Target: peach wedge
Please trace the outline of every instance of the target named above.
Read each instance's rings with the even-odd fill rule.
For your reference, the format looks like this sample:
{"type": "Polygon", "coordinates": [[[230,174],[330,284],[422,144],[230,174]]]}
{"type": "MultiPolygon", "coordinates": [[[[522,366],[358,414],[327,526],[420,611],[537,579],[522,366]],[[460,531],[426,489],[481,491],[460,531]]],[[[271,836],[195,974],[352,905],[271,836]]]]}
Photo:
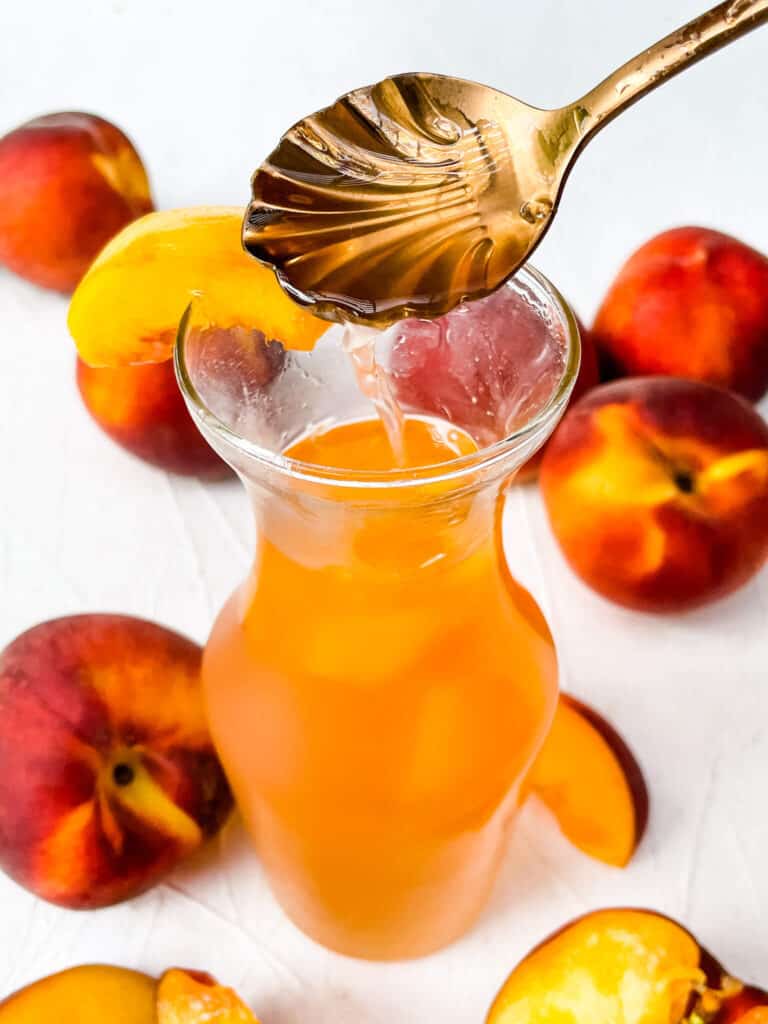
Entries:
{"type": "Polygon", "coordinates": [[[527,780],[526,789],[537,796],[554,815],[564,835],[584,853],[611,866],[624,867],[628,863],[641,839],[647,822],[649,801],[647,788],[641,771],[631,751],[615,729],[592,708],[562,693],[551,730],[527,780]]]}
{"type": "Polygon", "coordinates": [[[243,326],[261,331],[267,340],[279,340],[286,348],[308,349],[328,326],[299,307],[284,294],[272,272],[244,253],[240,241],[242,212],[238,207],[200,207],[150,213],[129,225],[107,244],[81,281],[70,303],[68,326],[83,361],[92,366],[119,366],[166,361],[172,353],[179,321],[192,297],[200,293],[206,296],[206,306],[218,327],[243,326]]]}

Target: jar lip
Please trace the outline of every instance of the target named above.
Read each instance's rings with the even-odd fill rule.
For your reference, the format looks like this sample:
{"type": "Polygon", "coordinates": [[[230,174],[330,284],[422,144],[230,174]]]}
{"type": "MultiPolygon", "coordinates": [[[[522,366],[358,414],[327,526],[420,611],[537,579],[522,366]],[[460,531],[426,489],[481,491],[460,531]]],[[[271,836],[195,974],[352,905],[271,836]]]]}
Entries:
{"type": "Polygon", "coordinates": [[[561,377],[549,400],[533,418],[508,435],[476,451],[439,464],[388,470],[352,470],[326,466],[295,459],[260,445],[239,434],[220,419],[203,401],[189,375],[185,357],[185,339],[189,318],[195,299],[186,308],[178,329],[174,351],[174,366],[179,385],[191,414],[201,432],[257,467],[275,471],[284,476],[309,483],[361,489],[402,488],[432,483],[458,483],[479,470],[485,471],[504,463],[540,433],[544,433],[561,415],[571,394],[580,367],[580,336],[575,316],[559,291],[540,271],[527,264],[512,276],[533,289],[559,314],[565,332],[566,356],[561,377]]]}

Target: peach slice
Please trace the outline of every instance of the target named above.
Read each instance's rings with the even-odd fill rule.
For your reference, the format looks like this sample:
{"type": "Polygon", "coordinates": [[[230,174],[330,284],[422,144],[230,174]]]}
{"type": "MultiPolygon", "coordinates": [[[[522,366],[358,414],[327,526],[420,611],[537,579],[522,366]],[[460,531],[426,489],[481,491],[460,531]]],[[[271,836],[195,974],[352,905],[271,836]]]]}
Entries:
{"type": "Polygon", "coordinates": [[[287,298],[272,272],[249,257],[241,247],[242,209],[235,207],[200,207],[150,213],[126,227],[101,252],[77,288],[70,304],[68,325],[82,359],[91,366],[118,366],[166,361],[172,353],[179,320],[192,297],[199,292],[206,296],[206,308],[217,327],[243,326],[261,331],[268,340],[277,340],[292,349],[309,349],[328,326],[287,298]]]}
{"type": "Polygon", "coordinates": [[[0,1003],[0,1024],[76,1024],[156,1024],[156,981],[144,974],[123,968],[100,965],[87,965],[69,969],[42,979],[20,990],[0,1003]]]}
{"type": "Polygon", "coordinates": [[[635,758],[619,734],[595,711],[570,696],[562,694],[551,730],[527,780],[526,789],[538,796],[552,812],[565,836],[584,853],[612,866],[623,867],[628,863],[641,839],[647,822],[649,802],[647,787],[635,758]]]}
{"type": "Polygon", "coordinates": [[[485,1024],[680,1024],[760,1024],[765,1018],[768,994],[732,978],[698,943],[685,928],[661,914],[637,909],[605,909],[588,914],[563,928],[532,951],[511,973],[489,1011],[485,1024]]]}
{"type": "Polygon", "coordinates": [[[219,985],[211,975],[203,972],[175,969],[170,969],[160,978],[157,994],[157,1024],[258,1024],[257,1019],[232,989],[219,985]]]}

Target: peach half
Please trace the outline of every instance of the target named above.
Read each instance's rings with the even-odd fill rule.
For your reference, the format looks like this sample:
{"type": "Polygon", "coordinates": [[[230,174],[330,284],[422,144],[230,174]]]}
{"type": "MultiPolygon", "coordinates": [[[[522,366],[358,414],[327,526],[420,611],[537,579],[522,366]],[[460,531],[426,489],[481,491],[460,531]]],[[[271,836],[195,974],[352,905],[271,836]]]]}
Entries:
{"type": "Polygon", "coordinates": [[[0,1024],[51,1024],[58,1021],[76,1024],[258,1024],[257,1020],[233,990],[220,985],[213,977],[203,972],[174,968],[165,972],[158,982],[144,974],[123,968],[99,965],[86,965],[67,970],[37,981],[0,1002],[0,1024]]]}
{"type": "Polygon", "coordinates": [[[593,912],[567,925],[535,948],[512,972],[499,993],[487,1017],[486,1024],[757,1024],[765,1019],[768,993],[735,979],[703,949],[689,931],[669,918],[651,911],[634,909],[609,909],[593,912]]]}
{"type": "Polygon", "coordinates": [[[144,1024],[155,1024],[156,982],[151,977],[136,971],[105,965],[84,965],[66,970],[39,980],[11,995],[0,1003],[0,1024],[73,1024],[144,1024]]]}

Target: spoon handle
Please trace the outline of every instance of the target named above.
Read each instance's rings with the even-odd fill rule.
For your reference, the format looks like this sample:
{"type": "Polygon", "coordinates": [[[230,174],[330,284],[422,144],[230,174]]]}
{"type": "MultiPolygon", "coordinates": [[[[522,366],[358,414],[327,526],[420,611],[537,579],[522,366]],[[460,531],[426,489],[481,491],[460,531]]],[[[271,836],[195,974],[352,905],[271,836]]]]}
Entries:
{"type": "Polygon", "coordinates": [[[622,66],[574,105],[580,120],[581,143],[592,134],[637,100],[689,66],[768,21],[768,0],[727,0],[670,34],[622,66]]]}

